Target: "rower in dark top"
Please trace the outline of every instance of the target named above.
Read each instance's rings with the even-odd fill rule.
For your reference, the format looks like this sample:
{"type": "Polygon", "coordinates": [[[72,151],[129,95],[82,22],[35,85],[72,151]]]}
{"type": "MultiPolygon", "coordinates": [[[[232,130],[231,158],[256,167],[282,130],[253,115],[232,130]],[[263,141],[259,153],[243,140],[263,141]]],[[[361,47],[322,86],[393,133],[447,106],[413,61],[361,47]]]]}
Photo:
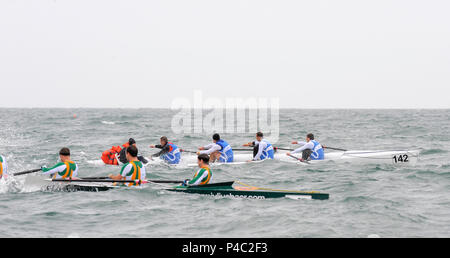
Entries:
{"type": "Polygon", "coordinates": [[[181,157],[181,153],[179,148],[174,144],[170,142],[169,142],[167,137],[164,136],[160,138],[160,145],[151,145],[150,148],[157,148],[161,149],[161,151],[157,153],[152,155],[152,157],[159,157],[167,162],[167,163],[172,164],[179,164],[181,157]]]}
{"type": "MultiPolygon", "coordinates": [[[[124,164],[128,163],[127,155],[127,148],[123,148],[120,152],[118,158],[120,162],[124,164]]],[[[132,138],[130,138],[128,142],[129,146],[133,146],[137,148],[137,146],[136,141],[132,138]]],[[[148,162],[148,161],[145,157],[141,156],[137,156],[138,160],[144,164],[147,164],[148,162]]]]}

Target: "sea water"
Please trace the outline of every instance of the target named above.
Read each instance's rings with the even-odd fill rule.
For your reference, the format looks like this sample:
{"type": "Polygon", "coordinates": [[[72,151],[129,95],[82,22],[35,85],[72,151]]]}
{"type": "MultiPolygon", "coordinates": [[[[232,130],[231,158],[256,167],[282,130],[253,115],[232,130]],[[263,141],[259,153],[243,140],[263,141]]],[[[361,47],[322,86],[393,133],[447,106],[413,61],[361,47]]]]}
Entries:
{"type": "MultiPolygon", "coordinates": [[[[331,199],[323,201],[287,198],[262,200],[243,198],[222,198],[206,195],[186,194],[164,191],[162,185],[148,185],[140,189],[121,189],[104,192],[48,192],[24,186],[25,175],[0,181],[0,237],[295,237],[450,237],[450,110],[303,110],[281,109],[280,114],[280,136],[275,146],[292,148],[292,140],[303,140],[306,133],[312,132],[322,144],[352,150],[420,150],[420,160],[414,165],[398,165],[377,163],[329,162],[308,166],[275,160],[261,163],[213,167],[214,182],[238,180],[253,186],[281,189],[329,192],[331,199]]],[[[102,176],[119,173],[119,167],[106,166],[100,161],[101,153],[114,145],[121,145],[131,137],[135,139],[142,155],[149,156],[158,150],[148,148],[149,144],[157,144],[163,135],[184,149],[194,150],[211,142],[211,134],[191,134],[177,135],[172,132],[171,121],[174,111],[167,109],[1,109],[0,132],[0,154],[7,158],[10,173],[54,165],[58,160],[58,150],[68,146],[72,152],[72,158],[79,166],[79,176],[102,176]]],[[[179,180],[193,177],[196,168],[185,165],[169,166],[162,163],[153,163],[146,167],[148,178],[179,180]]],[[[235,148],[254,139],[254,132],[221,135],[235,148]]]]}

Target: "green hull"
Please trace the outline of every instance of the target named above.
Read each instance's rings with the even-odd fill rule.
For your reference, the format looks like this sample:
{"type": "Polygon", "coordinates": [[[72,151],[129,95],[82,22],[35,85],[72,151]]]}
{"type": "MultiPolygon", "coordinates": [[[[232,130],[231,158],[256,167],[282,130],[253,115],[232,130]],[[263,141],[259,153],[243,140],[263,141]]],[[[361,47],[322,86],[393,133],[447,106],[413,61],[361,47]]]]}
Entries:
{"type": "Polygon", "coordinates": [[[291,191],[270,189],[266,189],[254,187],[234,187],[232,186],[234,182],[224,182],[226,183],[211,184],[199,186],[181,187],[181,186],[173,188],[166,190],[177,192],[208,195],[223,197],[245,198],[252,199],[282,198],[288,198],[301,199],[305,198],[309,199],[324,200],[329,199],[329,194],[325,193],[314,192],[298,191],[291,191]]]}

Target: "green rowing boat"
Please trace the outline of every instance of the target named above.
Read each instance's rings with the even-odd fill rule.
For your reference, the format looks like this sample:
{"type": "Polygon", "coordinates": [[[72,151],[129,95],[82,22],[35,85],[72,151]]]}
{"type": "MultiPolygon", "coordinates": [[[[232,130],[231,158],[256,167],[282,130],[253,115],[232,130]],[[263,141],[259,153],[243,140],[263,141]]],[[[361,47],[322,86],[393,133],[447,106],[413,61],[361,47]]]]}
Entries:
{"type": "MultiPolygon", "coordinates": [[[[311,191],[280,190],[276,189],[264,188],[251,186],[238,181],[231,181],[197,186],[177,186],[164,189],[169,191],[196,194],[210,195],[220,197],[229,197],[255,199],[279,198],[302,199],[309,199],[324,200],[329,199],[329,194],[311,191]],[[239,186],[232,186],[236,183],[239,186]]],[[[122,182],[143,184],[154,183],[179,183],[182,181],[152,180],[146,180],[142,181],[138,180],[129,180],[131,181],[105,179],[101,178],[86,178],[84,179],[48,179],[44,181],[50,184],[45,185],[46,191],[55,191],[55,190],[71,192],[80,191],[96,192],[105,191],[116,188],[120,188],[120,186],[116,186],[112,183],[122,183],[122,182]],[[102,183],[100,184],[90,184],[92,183],[102,183]]]]}
{"type": "Polygon", "coordinates": [[[179,186],[172,188],[168,188],[167,190],[175,192],[179,192],[195,194],[203,194],[221,197],[247,198],[252,199],[280,198],[305,199],[309,199],[324,200],[329,199],[329,194],[311,191],[312,192],[304,191],[280,190],[274,189],[254,187],[238,182],[241,186],[234,186],[233,188],[234,181],[226,182],[196,186],[179,186]]]}

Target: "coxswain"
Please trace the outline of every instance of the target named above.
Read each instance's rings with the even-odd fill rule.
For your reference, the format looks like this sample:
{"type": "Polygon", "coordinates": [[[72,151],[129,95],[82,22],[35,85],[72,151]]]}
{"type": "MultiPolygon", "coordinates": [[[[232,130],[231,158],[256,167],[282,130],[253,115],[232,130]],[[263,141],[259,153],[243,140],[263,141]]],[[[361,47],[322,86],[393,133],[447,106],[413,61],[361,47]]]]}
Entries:
{"type": "Polygon", "coordinates": [[[219,134],[215,133],[212,137],[213,141],[212,143],[206,146],[202,147],[199,148],[199,152],[197,152],[197,155],[205,154],[210,155],[211,164],[217,161],[224,163],[229,163],[233,162],[234,158],[233,150],[232,149],[230,145],[225,141],[221,139],[219,134]]]}
{"type": "Polygon", "coordinates": [[[209,166],[210,157],[206,154],[202,154],[198,155],[198,165],[199,169],[195,174],[192,180],[186,179],[182,185],[185,186],[207,185],[212,179],[212,174],[211,170],[209,166]]]}
{"type": "Polygon", "coordinates": [[[78,167],[76,163],[74,163],[71,159],[71,154],[69,149],[67,148],[62,148],[59,153],[60,158],[60,162],[58,163],[54,166],[50,168],[44,167],[46,166],[40,167],[43,172],[42,174],[47,175],[51,175],[53,179],[69,179],[76,178],[77,176],[78,171],[78,167]]]}
{"type": "MultiPolygon", "coordinates": [[[[142,163],[138,158],[138,150],[135,146],[131,145],[126,150],[126,156],[128,163],[124,164],[119,175],[109,175],[109,178],[116,180],[130,180],[141,181],[145,180],[146,176],[146,172],[145,168],[142,163]]],[[[127,183],[127,186],[134,186],[139,185],[139,182],[132,183],[127,183]]]]}
{"type": "Polygon", "coordinates": [[[251,142],[243,145],[243,146],[248,147],[253,147],[253,159],[249,161],[255,161],[268,159],[274,159],[274,149],[272,145],[266,140],[262,138],[264,137],[262,132],[258,132],[256,135],[256,141],[251,142]]]}
{"type": "Polygon", "coordinates": [[[291,153],[286,153],[286,155],[289,155],[302,152],[302,159],[303,161],[314,160],[324,160],[324,151],[323,147],[318,141],[314,140],[314,136],[312,133],[308,133],[306,137],[306,142],[301,142],[293,141],[292,144],[298,144],[302,146],[291,153]]]}
{"type": "Polygon", "coordinates": [[[167,163],[172,164],[179,164],[181,158],[181,154],[180,150],[177,145],[171,142],[169,142],[167,137],[163,135],[160,139],[160,145],[150,145],[150,148],[157,148],[161,149],[161,151],[157,153],[152,155],[152,157],[159,157],[167,162],[167,163]]]}
{"type": "Polygon", "coordinates": [[[8,169],[6,159],[4,156],[0,155],[0,179],[4,177],[6,180],[7,174],[7,167],[8,169]]]}

